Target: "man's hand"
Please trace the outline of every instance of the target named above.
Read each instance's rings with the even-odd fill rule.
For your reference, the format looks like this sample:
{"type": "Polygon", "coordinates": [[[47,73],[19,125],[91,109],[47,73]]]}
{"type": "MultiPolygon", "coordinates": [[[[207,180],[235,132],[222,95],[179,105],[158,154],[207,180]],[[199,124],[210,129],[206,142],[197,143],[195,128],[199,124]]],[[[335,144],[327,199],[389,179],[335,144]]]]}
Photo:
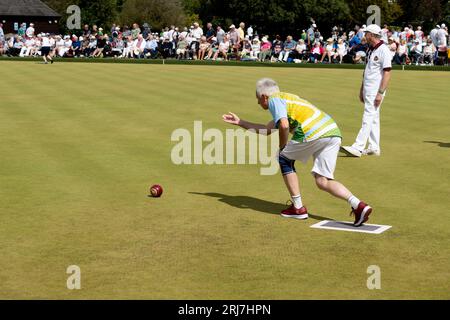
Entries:
{"type": "Polygon", "coordinates": [[[362,87],[360,91],[359,98],[361,103],[362,103],[366,102],[364,100],[363,89],[362,87]]]}
{"type": "Polygon", "coordinates": [[[380,105],[383,99],[383,95],[382,95],[379,93],[378,93],[374,102],[375,109],[376,107],[377,109],[380,105]]]}
{"type": "Polygon", "coordinates": [[[229,114],[224,114],[222,117],[224,121],[230,124],[237,125],[241,124],[240,123],[240,118],[235,114],[231,112],[227,113],[229,114]]]}

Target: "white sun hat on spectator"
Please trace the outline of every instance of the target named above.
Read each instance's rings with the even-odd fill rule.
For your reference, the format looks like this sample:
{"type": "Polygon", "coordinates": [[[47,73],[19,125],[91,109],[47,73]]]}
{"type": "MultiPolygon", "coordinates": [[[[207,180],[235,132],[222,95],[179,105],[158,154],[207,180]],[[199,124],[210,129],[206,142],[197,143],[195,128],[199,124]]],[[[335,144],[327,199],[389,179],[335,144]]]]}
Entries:
{"type": "Polygon", "coordinates": [[[313,29],[314,28],[317,28],[317,25],[316,24],[312,24],[313,29]]]}
{"type": "Polygon", "coordinates": [[[235,25],[233,24],[231,25],[230,25],[229,29],[230,27],[230,29],[235,28],[235,25]]]}
{"type": "Polygon", "coordinates": [[[446,25],[443,23],[441,26],[442,29],[446,28],[446,25]]]}
{"type": "Polygon", "coordinates": [[[368,26],[365,29],[365,31],[373,34],[381,36],[381,29],[378,25],[374,24],[372,24],[368,26]]]}

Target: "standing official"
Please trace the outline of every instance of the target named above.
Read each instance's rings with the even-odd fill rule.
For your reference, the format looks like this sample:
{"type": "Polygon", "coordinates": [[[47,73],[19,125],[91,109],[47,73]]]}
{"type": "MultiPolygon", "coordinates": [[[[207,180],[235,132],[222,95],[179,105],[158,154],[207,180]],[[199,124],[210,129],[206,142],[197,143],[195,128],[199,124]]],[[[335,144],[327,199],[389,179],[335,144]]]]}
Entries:
{"type": "Polygon", "coordinates": [[[360,91],[360,100],[365,106],[362,124],[361,128],[355,142],[352,146],[343,146],[342,149],[351,156],[360,157],[363,155],[375,155],[379,156],[381,152],[380,145],[380,108],[386,92],[391,76],[391,72],[392,66],[391,62],[392,56],[388,47],[381,39],[382,35],[381,28],[377,25],[372,24],[367,27],[365,36],[370,46],[366,60],[366,67],[364,73],[364,79],[360,91]]]}

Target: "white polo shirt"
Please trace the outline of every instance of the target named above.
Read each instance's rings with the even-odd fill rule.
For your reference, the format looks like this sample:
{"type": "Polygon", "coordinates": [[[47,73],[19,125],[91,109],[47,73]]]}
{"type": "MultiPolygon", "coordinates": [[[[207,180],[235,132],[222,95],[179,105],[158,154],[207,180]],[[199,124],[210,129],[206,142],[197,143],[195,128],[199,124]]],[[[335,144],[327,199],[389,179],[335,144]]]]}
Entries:
{"type": "Polygon", "coordinates": [[[392,55],[388,47],[383,43],[367,55],[367,62],[366,67],[364,73],[364,95],[372,95],[377,94],[384,74],[384,69],[392,68],[392,55]]]}
{"type": "Polygon", "coordinates": [[[51,45],[50,41],[48,37],[43,37],[42,40],[42,47],[50,47],[51,45]]]}
{"type": "Polygon", "coordinates": [[[199,27],[196,28],[192,30],[192,35],[197,41],[200,40],[200,39],[203,35],[203,30],[199,27]]]}

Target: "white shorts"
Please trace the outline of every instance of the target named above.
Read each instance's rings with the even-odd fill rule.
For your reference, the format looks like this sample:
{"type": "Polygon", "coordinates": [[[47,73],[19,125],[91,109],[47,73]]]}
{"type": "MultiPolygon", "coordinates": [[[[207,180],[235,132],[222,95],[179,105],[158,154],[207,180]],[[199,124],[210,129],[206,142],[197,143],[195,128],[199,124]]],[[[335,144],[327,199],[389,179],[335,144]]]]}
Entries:
{"type": "Polygon", "coordinates": [[[341,144],[341,137],[330,137],[319,139],[309,142],[302,143],[291,140],[288,143],[281,153],[281,155],[291,160],[298,160],[306,163],[312,155],[314,163],[311,173],[320,175],[332,180],[334,179],[334,174],[337,158],[341,144]]]}

